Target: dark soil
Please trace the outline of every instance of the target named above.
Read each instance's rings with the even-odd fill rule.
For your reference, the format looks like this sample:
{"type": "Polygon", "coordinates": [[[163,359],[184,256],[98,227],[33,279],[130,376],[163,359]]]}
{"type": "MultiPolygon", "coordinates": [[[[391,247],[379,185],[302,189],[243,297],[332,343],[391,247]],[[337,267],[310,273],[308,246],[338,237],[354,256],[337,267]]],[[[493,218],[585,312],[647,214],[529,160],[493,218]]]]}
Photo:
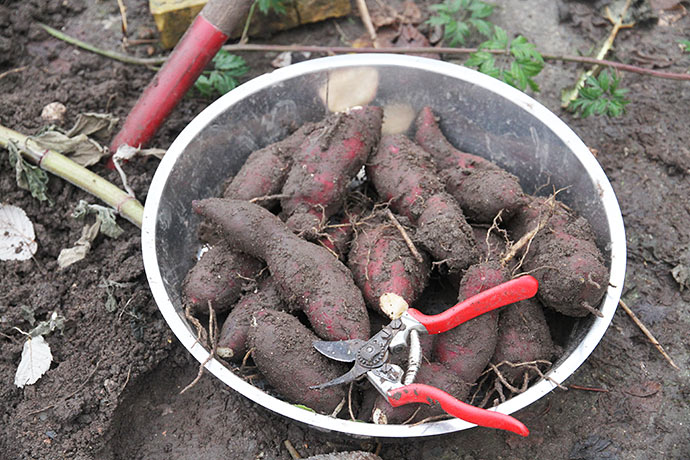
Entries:
{"type": "MultiPolygon", "coordinates": [[[[33,261],[0,263],[0,374],[3,382],[0,391],[0,459],[126,459],[239,458],[291,459],[283,441],[289,440],[302,456],[345,450],[377,450],[376,442],[320,433],[258,407],[208,375],[182,396],[178,392],[196,377],[198,366],[172,335],[151,298],[142,265],[139,230],[124,222],[125,234],[116,240],[98,237],[87,259],[61,271],[55,262],[60,249],[71,246],[80,236],[82,224],[69,217],[79,200],[96,200],[58,179],[51,178],[49,188],[54,205],[41,204],[16,186],[13,171],[0,151],[0,200],[23,208],[35,225],[39,249],[33,261]],[[29,331],[31,324],[21,308],[25,306],[41,321],[57,310],[67,319],[64,330],[47,336],[54,357],[51,369],[36,384],[20,389],[12,385],[24,338],[14,327],[29,331]],[[110,290],[118,307],[113,312],[105,308],[110,290]]],[[[685,82],[657,79],[629,73],[622,76],[632,102],[623,118],[576,118],[559,108],[560,91],[577,77],[575,64],[551,63],[537,79],[542,89],[536,98],[565,120],[594,152],[610,179],[620,202],[627,230],[628,266],[623,298],[658,338],[682,370],[673,370],[620,308],[602,341],[584,365],[565,382],[568,391],[556,390],[516,415],[532,430],[528,439],[481,428],[432,439],[385,443],[379,447],[382,459],[521,459],[544,458],[583,459],[685,459],[690,451],[690,373],[690,350],[686,339],[690,324],[690,291],[673,278],[672,269],[687,270],[690,247],[690,180],[690,86],[685,82]]],[[[120,16],[116,2],[73,0],[0,0],[0,124],[30,135],[46,124],[39,116],[44,105],[58,100],[68,107],[63,127],[70,127],[80,112],[110,112],[124,119],[154,71],[120,63],[74,48],[47,35],[37,24],[41,21],[103,48],[121,50],[120,16]]],[[[511,33],[523,33],[545,52],[568,54],[585,52],[605,38],[610,28],[597,9],[603,2],[535,0],[504,0],[491,18],[511,33]]],[[[619,32],[611,58],[635,65],[687,73],[690,57],[677,45],[690,29],[690,17],[679,8],[658,13],[661,20],[619,32]]],[[[356,16],[275,35],[273,43],[337,44],[357,38],[363,31],[356,16]]],[[[191,95],[182,100],[152,142],[163,149],[210,101],[191,95]]],[[[130,39],[155,36],[145,0],[127,0],[130,39]]],[[[158,160],[135,160],[126,165],[130,184],[143,202],[158,160]]],[[[269,71],[275,53],[246,53],[252,77],[269,71]]],[[[119,184],[118,174],[99,164],[94,171],[119,184]]],[[[128,53],[146,56],[146,45],[128,47],[128,53]]],[[[677,3],[653,1],[654,6],[677,3]]]]}

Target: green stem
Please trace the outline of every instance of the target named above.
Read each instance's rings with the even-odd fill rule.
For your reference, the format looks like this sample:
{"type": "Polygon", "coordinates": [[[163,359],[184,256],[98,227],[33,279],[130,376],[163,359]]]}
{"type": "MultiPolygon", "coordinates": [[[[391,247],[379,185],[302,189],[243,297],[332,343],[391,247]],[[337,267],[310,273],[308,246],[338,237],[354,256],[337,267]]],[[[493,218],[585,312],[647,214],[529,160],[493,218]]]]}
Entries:
{"type": "Polygon", "coordinates": [[[54,37],[73,45],[94,53],[122,62],[130,64],[153,66],[164,64],[168,57],[140,58],[112,51],[102,49],[66,34],[45,24],[39,23],[38,25],[44,29],[48,33],[54,37]]]}
{"type": "Polygon", "coordinates": [[[37,163],[40,168],[62,178],[96,197],[115,209],[120,215],[141,229],[143,214],[143,207],[139,201],[108,181],[63,155],[51,149],[46,149],[38,145],[34,140],[23,134],[0,125],[0,147],[7,147],[10,142],[15,142],[23,156],[37,163]]]}
{"type": "Polygon", "coordinates": [[[246,20],[244,26],[242,34],[240,40],[240,44],[246,44],[248,40],[248,36],[250,24],[257,4],[258,0],[254,0],[251,6],[246,20]]]}

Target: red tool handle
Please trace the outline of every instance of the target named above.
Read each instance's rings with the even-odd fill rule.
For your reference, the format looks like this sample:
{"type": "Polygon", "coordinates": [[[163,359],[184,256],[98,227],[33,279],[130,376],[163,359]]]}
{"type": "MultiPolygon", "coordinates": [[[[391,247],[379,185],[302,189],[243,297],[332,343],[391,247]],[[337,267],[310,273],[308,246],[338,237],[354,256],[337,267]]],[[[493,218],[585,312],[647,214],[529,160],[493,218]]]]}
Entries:
{"type": "Polygon", "coordinates": [[[220,30],[200,14],[196,18],[155,78],[146,88],[127,118],[121,130],[112,141],[110,148],[113,154],[121,144],[126,144],[136,147],[146,144],[155,133],[163,121],[193,84],[209,62],[229,36],[220,30]]]}
{"type": "Polygon", "coordinates": [[[388,402],[395,407],[411,403],[440,404],[441,408],[448,414],[471,423],[484,427],[495,428],[513,432],[522,436],[529,436],[529,430],[522,422],[508,415],[479,408],[460,401],[444,391],[429,385],[419,384],[410,384],[388,392],[388,402]]]}
{"type": "Polygon", "coordinates": [[[480,315],[506,305],[533,297],[538,291],[538,281],[530,275],[525,275],[520,277],[486,290],[459,303],[440,314],[428,316],[413,308],[407,309],[410,315],[425,326],[429,334],[435,334],[447,331],[463,323],[480,315]]]}

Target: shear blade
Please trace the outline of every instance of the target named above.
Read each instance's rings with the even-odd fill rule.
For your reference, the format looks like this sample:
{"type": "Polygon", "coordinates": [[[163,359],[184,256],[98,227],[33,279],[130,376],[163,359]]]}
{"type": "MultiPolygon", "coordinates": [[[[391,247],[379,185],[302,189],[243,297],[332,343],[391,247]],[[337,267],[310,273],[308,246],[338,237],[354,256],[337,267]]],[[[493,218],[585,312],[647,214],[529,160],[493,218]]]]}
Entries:
{"type": "Polygon", "coordinates": [[[309,389],[322,389],[341,384],[348,383],[352,381],[356,380],[368,372],[368,370],[361,366],[356,363],[348,372],[330,381],[318,385],[310,386],[309,389]]]}
{"type": "Polygon", "coordinates": [[[328,358],[343,362],[353,362],[356,358],[357,352],[366,341],[359,339],[350,339],[352,340],[334,341],[314,341],[313,345],[315,349],[328,358]]]}

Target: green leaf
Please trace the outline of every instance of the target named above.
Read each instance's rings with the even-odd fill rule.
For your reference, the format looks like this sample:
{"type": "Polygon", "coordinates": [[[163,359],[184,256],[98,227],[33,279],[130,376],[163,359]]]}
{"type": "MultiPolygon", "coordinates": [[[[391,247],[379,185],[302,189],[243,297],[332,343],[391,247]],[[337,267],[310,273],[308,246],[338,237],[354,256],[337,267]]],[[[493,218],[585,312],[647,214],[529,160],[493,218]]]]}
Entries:
{"type": "Polygon", "coordinates": [[[684,40],[680,40],[679,42],[685,53],[690,53],[690,40],[682,39],[684,40]]]}
{"type": "Polygon", "coordinates": [[[249,69],[243,58],[231,54],[224,50],[220,50],[213,59],[214,69],[205,75],[201,75],[197,80],[194,85],[203,97],[210,97],[215,93],[222,95],[235,88],[239,83],[237,78],[247,73],[249,69]]]}
{"type": "Polygon", "coordinates": [[[492,24],[488,22],[481,19],[472,18],[467,21],[473,25],[476,30],[481,34],[489,38],[492,34],[492,24]]]}
{"type": "Polygon", "coordinates": [[[263,14],[268,14],[271,10],[279,14],[286,14],[286,9],[285,4],[287,0],[256,0],[257,5],[259,9],[263,14]]]}
{"type": "Polygon", "coordinates": [[[306,410],[310,412],[316,413],[317,412],[313,409],[305,405],[301,404],[294,404],[294,406],[301,409],[306,410]]]}
{"type": "Polygon", "coordinates": [[[480,1],[477,1],[468,6],[468,9],[472,11],[471,18],[478,18],[482,19],[490,16],[493,12],[494,6],[480,1]]]}
{"type": "Polygon", "coordinates": [[[248,70],[245,60],[239,56],[231,54],[226,51],[221,49],[214,57],[212,61],[216,70],[222,70],[227,72],[232,71],[234,76],[243,76],[248,70]]]}
{"type": "Polygon", "coordinates": [[[202,96],[206,97],[210,97],[213,92],[213,88],[208,77],[204,75],[200,75],[197,79],[194,85],[196,89],[200,92],[202,96]]]}
{"type": "Polygon", "coordinates": [[[473,30],[485,36],[490,36],[491,32],[492,24],[483,20],[493,12],[493,6],[479,0],[446,0],[442,3],[429,6],[429,10],[434,13],[426,22],[426,24],[444,27],[444,37],[452,47],[459,44],[464,44],[466,39],[471,35],[473,30]]]}
{"type": "Polygon", "coordinates": [[[574,113],[578,113],[583,119],[593,114],[600,115],[605,115],[611,117],[619,116],[625,113],[625,107],[630,101],[624,98],[628,90],[624,88],[619,88],[620,81],[617,75],[613,75],[609,70],[605,70],[596,77],[590,76],[587,78],[584,85],[581,89],[577,98],[568,105],[568,109],[574,113]]]}

